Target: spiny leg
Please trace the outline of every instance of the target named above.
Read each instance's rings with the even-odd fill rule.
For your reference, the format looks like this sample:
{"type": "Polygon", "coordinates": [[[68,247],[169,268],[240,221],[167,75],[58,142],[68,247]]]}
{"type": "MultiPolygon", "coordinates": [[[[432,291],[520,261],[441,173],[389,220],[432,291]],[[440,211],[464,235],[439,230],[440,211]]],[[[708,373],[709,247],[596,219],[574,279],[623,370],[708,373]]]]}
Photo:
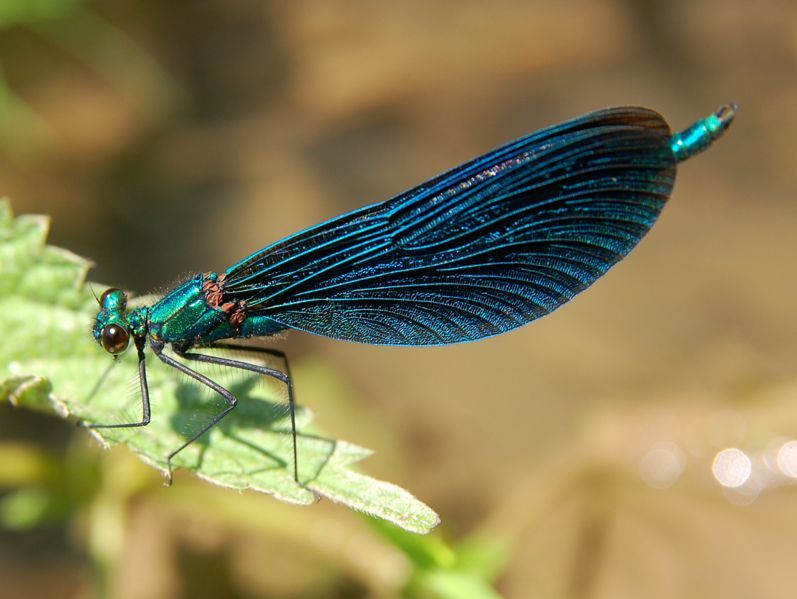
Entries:
{"type": "Polygon", "coordinates": [[[187,375],[197,381],[207,386],[222,396],[228,405],[206,425],[178,448],[169,454],[167,458],[168,476],[168,485],[172,485],[172,459],[180,452],[207,432],[217,424],[235,408],[237,404],[237,398],[228,390],[209,378],[197,372],[185,365],[164,354],[160,348],[155,349],[155,353],[161,361],[187,375]]]}
{"type": "MultiPolygon", "coordinates": [[[[139,377],[142,401],[142,420],[134,423],[125,423],[105,424],[87,423],[81,422],[80,425],[89,428],[125,428],[140,427],[148,425],[151,420],[151,413],[148,384],[146,375],[145,356],[144,352],[145,342],[145,338],[137,339],[135,340],[138,356],[138,361],[139,377]]],[[[109,368],[103,376],[101,382],[110,370],[109,368]]]]}
{"type": "MultiPolygon", "coordinates": [[[[241,344],[213,342],[205,347],[220,349],[233,350],[271,355],[280,359],[285,363],[285,372],[290,378],[290,372],[288,360],[286,353],[280,350],[275,349],[241,344]]],[[[187,351],[193,347],[184,347],[183,349],[187,351]]]]}
{"type": "MultiPolygon", "coordinates": [[[[276,349],[230,343],[213,343],[205,347],[234,351],[249,352],[257,354],[264,354],[278,358],[284,363],[284,373],[291,382],[288,383],[289,401],[295,405],[295,397],[293,393],[292,378],[288,358],[285,352],[276,349]]],[[[185,352],[193,348],[189,346],[182,348],[185,352]]],[[[279,372],[278,368],[273,370],[279,372]]]]}
{"type": "MultiPolygon", "coordinates": [[[[284,363],[284,374],[287,378],[286,384],[288,388],[289,400],[289,404],[292,415],[295,410],[296,405],[291,373],[288,358],[285,352],[276,349],[222,342],[223,343],[213,343],[205,347],[235,351],[248,352],[259,354],[264,354],[278,358],[284,363]]],[[[187,351],[193,348],[187,346],[182,348],[183,351],[187,351]]],[[[281,372],[277,369],[270,369],[276,372],[281,372]]],[[[295,438],[295,426],[292,429],[295,438]]],[[[278,380],[282,380],[282,377],[277,376],[278,380]]],[[[292,416],[292,423],[294,419],[292,416]]]]}
{"type": "Polygon", "coordinates": [[[186,347],[175,347],[175,352],[185,359],[240,369],[275,378],[286,384],[288,392],[289,412],[291,423],[291,427],[293,451],[293,471],[295,481],[299,484],[298,469],[298,458],[297,439],[295,419],[295,406],[293,386],[285,354],[277,350],[269,350],[261,348],[252,348],[223,344],[215,344],[209,347],[228,349],[249,350],[281,356],[285,362],[287,373],[263,366],[237,360],[187,351],[186,347]]]}

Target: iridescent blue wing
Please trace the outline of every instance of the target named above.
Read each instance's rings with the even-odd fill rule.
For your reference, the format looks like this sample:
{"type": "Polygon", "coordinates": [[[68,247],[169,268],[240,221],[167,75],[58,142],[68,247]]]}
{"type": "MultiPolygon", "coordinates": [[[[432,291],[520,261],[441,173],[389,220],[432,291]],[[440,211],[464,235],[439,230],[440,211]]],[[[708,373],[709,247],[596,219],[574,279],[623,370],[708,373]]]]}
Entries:
{"type": "Polygon", "coordinates": [[[437,345],[469,341],[505,332],[548,314],[591,284],[634,247],[654,223],[671,192],[676,170],[668,125],[659,114],[643,108],[616,108],[596,112],[512,142],[381,204],[372,205],[314,227],[258,251],[227,271],[225,298],[247,301],[247,313],[266,316],[282,325],[333,338],[373,344],[410,345],[437,345]]]}

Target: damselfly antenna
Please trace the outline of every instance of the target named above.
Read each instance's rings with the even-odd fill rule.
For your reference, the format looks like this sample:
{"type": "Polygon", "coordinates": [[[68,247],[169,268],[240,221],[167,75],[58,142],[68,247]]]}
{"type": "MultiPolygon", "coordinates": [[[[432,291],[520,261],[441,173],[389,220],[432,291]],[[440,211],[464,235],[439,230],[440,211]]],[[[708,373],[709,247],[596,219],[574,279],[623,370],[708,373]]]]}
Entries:
{"type": "Polygon", "coordinates": [[[102,305],[99,298],[98,297],[95,292],[91,283],[88,283],[90,290],[98,305],[100,306],[102,305]]]}

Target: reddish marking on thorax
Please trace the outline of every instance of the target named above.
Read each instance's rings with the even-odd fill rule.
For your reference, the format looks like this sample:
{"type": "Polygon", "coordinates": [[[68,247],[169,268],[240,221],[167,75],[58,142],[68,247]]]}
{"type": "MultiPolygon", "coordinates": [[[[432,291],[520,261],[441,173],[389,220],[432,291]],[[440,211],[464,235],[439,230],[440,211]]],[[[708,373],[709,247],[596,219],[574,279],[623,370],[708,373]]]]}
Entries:
{"type": "Polygon", "coordinates": [[[215,280],[211,279],[212,273],[204,273],[205,281],[203,282],[202,289],[205,295],[205,299],[210,307],[219,310],[225,314],[234,329],[238,329],[244,321],[246,317],[246,302],[242,300],[236,302],[228,301],[224,302],[224,286],[226,275],[224,274],[219,275],[215,280]]]}
{"type": "Polygon", "coordinates": [[[210,279],[211,273],[204,273],[205,280],[203,283],[202,289],[205,294],[205,298],[210,307],[217,309],[220,309],[223,299],[223,286],[227,275],[223,274],[219,275],[216,280],[210,279]]]}

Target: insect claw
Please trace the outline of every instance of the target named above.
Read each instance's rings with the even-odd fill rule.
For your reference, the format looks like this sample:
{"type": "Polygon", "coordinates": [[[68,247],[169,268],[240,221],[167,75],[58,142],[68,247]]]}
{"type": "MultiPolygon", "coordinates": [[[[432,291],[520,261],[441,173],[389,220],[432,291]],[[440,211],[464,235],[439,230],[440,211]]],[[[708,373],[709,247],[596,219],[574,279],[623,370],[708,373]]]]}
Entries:
{"type": "Polygon", "coordinates": [[[168,470],[166,474],[166,481],[163,486],[170,487],[171,487],[173,483],[173,473],[172,468],[170,460],[167,464],[167,466],[168,470]]]}

